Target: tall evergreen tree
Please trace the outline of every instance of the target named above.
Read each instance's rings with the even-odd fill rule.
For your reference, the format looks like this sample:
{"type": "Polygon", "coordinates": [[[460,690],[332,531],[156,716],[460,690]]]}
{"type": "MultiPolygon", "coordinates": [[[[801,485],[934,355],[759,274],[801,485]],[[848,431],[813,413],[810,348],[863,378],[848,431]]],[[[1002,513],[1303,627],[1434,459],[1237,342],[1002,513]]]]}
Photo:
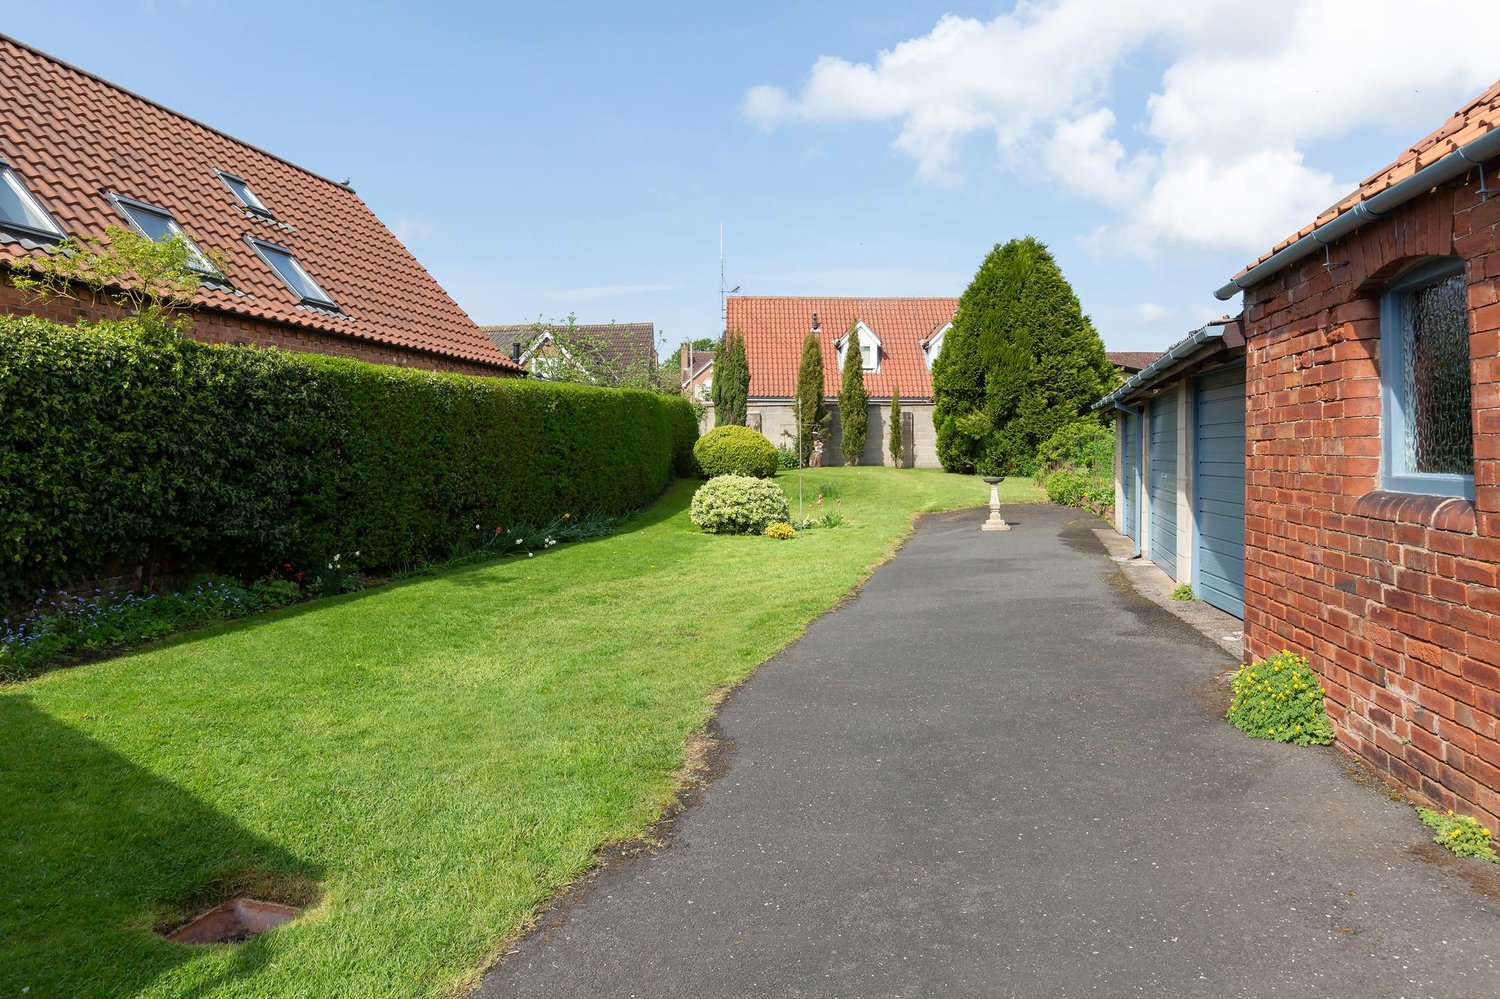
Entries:
{"type": "Polygon", "coordinates": [[[712,390],[716,425],[746,425],[749,382],[748,360],[742,331],[732,328],[726,331],[715,354],[712,390]]]}
{"type": "Polygon", "coordinates": [[[823,439],[826,434],[830,414],[825,403],[823,353],[820,343],[815,333],[809,332],[804,342],[797,382],[797,399],[800,404],[799,421],[800,452],[799,459],[803,467],[809,463],[816,441],[823,439]]]}
{"type": "Polygon", "coordinates": [[[868,399],[865,387],[860,340],[857,322],[852,323],[846,337],[839,407],[843,461],[847,465],[858,465],[862,459],[866,443],[868,416],[867,411],[868,399]]]}
{"type": "Polygon", "coordinates": [[[901,404],[899,388],[893,388],[890,409],[888,435],[888,450],[894,467],[902,467],[903,445],[901,419],[901,404]]]}
{"type": "Polygon", "coordinates": [[[1062,426],[1088,413],[1090,405],[1113,386],[1114,374],[1100,338],[1046,246],[1034,238],[1028,237],[995,246],[962,296],[942,351],[933,366],[934,416],[939,460],[950,471],[992,473],[1031,471],[1038,446],[1062,426]]]}

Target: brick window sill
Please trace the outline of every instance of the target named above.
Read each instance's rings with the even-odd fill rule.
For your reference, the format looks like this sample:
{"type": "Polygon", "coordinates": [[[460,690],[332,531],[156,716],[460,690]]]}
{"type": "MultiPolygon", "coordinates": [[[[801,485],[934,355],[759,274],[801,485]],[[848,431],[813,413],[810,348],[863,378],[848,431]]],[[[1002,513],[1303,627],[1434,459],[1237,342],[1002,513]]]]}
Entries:
{"type": "Polygon", "coordinates": [[[1437,530],[1473,534],[1476,529],[1475,507],[1471,500],[1456,497],[1425,495],[1377,490],[1363,495],[1355,503],[1352,514],[1372,520],[1418,525],[1437,530]]]}

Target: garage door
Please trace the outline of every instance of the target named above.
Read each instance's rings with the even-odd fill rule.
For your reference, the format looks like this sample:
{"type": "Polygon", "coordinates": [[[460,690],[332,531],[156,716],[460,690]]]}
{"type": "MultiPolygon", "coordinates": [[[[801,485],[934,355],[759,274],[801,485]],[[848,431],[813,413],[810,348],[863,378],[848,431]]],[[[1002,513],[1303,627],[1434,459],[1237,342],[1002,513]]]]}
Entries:
{"type": "Polygon", "coordinates": [[[1195,407],[1195,494],[1194,513],[1198,549],[1195,564],[1194,588],[1200,598],[1236,617],[1244,617],[1245,460],[1245,383],[1243,366],[1204,375],[1197,384],[1195,407]]]}
{"type": "Polygon", "coordinates": [[[1140,537],[1140,510],[1139,477],[1141,460],[1140,437],[1140,418],[1124,413],[1120,413],[1119,425],[1122,453],[1120,477],[1122,489],[1123,514],[1122,518],[1124,534],[1139,543],[1140,537]]]}
{"type": "Polygon", "coordinates": [[[1175,579],[1177,571],[1176,544],[1177,518],[1177,435],[1180,389],[1175,388],[1152,400],[1150,414],[1149,493],[1150,530],[1149,535],[1149,558],[1175,579]]]}

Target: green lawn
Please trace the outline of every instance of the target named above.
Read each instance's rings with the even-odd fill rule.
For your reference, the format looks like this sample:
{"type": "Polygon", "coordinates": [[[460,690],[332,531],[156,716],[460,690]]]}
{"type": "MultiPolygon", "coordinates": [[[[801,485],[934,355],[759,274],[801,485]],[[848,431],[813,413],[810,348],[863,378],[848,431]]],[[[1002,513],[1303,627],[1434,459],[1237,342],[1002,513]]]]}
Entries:
{"type": "MultiPolygon", "coordinates": [[[[682,483],[610,538],[522,558],[475,564],[182,637],[118,659],[60,671],[0,690],[0,994],[31,996],[441,996],[470,981],[541,902],[587,869],[600,844],[638,834],[671,799],[687,736],[706,721],[720,692],[791,641],[889,554],[917,511],[977,505],[986,499],[982,482],[932,471],[842,467],[806,472],[808,485],[834,484],[848,524],[786,541],[701,535],[686,518],[693,483],[682,483]],[[297,921],[240,946],[193,947],[165,942],[150,930],[175,921],[227,886],[272,895],[320,891],[322,904],[297,921]]],[[[1009,502],[1039,498],[1029,480],[1005,485],[1009,502]]]]}

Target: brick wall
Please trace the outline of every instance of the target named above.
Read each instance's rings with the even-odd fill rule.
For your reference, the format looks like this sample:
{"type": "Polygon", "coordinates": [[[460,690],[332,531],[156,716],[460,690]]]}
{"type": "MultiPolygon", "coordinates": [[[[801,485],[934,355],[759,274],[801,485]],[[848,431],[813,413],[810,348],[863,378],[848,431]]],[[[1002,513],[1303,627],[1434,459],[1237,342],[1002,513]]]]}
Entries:
{"type": "MultiPolygon", "coordinates": [[[[194,315],[193,338],[208,343],[243,344],[352,358],[369,362],[426,370],[494,377],[510,376],[511,372],[487,365],[316,330],[278,324],[241,316],[204,310],[194,315]]],[[[34,314],[63,323],[121,315],[119,309],[60,298],[34,302],[4,280],[0,280],[0,313],[34,314]]]]}
{"type": "Polygon", "coordinates": [[[1474,181],[1440,188],[1335,245],[1328,268],[1321,253],[1247,291],[1246,654],[1259,658],[1283,648],[1306,654],[1323,676],[1340,744],[1439,805],[1479,817],[1493,828],[1500,828],[1500,502],[1500,199],[1483,202],[1474,181]],[[1383,285],[1406,265],[1427,255],[1456,255],[1465,261],[1469,290],[1476,475],[1476,502],[1378,492],[1380,458],[1379,297],[1383,285]]]}

